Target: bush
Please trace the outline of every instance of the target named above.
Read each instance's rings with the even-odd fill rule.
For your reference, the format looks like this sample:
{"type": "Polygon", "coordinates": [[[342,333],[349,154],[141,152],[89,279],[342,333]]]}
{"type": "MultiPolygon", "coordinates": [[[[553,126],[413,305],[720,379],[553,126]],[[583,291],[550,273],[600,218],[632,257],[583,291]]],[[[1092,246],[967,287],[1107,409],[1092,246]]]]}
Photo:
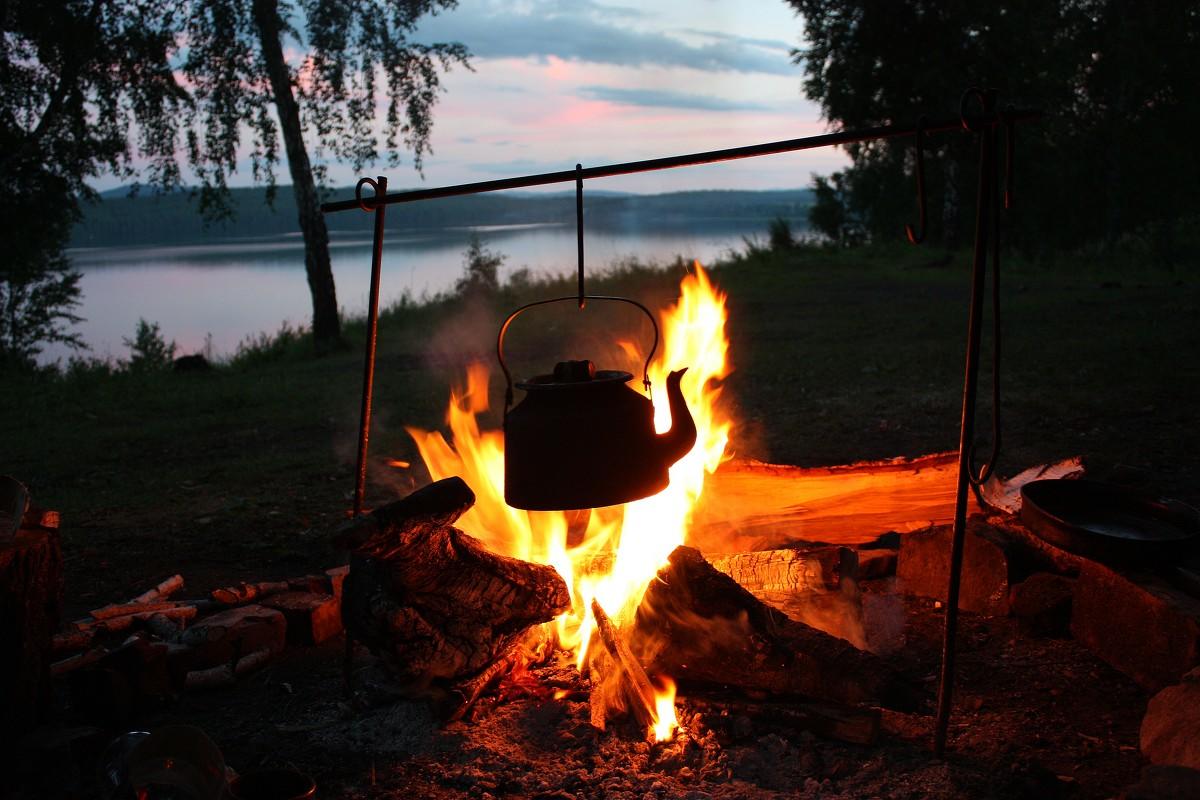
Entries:
{"type": "Polygon", "coordinates": [[[166,370],[172,366],[176,349],[174,340],[168,344],[162,337],[158,323],[149,323],[142,317],[138,322],[133,340],[123,337],[123,344],[131,350],[131,356],[127,365],[130,372],[149,372],[166,370]]]}
{"type": "Polygon", "coordinates": [[[498,271],[506,257],[502,254],[485,249],[479,235],[473,234],[464,255],[463,275],[455,282],[454,292],[458,295],[479,294],[495,294],[500,288],[498,271]]]}
{"type": "Polygon", "coordinates": [[[782,216],[777,216],[769,222],[768,229],[769,243],[772,251],[787,251],[795,248],[797,243],[793,234],[790,222],[782,216]]]}

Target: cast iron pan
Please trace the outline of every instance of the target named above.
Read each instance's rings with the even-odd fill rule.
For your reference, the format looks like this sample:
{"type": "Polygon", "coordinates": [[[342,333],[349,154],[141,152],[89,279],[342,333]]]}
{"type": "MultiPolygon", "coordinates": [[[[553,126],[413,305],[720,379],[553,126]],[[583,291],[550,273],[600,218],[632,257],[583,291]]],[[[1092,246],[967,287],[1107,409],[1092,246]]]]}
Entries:
{"type": "Polygon", "coordinates": [[[1130,488],[1086,480],[1037,480],[1021,487],[1022,502],[1021,519],[1041,538],[1070,552],[1100,560],[1118,563],[1162,561],[1182,557],[1194,551],[1200,539],[1200,513],[1179,501],[1159,498],[1130,488]]]}

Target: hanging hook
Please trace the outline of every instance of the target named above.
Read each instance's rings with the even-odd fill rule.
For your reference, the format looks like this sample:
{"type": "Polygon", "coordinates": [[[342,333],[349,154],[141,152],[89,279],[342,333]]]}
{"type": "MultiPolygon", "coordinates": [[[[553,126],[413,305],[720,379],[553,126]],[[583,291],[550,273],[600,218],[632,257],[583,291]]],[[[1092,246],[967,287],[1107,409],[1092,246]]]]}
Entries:
{"type": "Polygon", "coordinates": [[[1015,143],[1015,126],[1011,117],[1013,106],[1008,105],[1001,117],[1004,126],[1005,138],[1005,179],[1003,199],[1004,210],[1012,209],[1013,183],[1013,167],[1015,143]]]}
{"type": "Polygon", "coordinates": [[[576,210],[577,232],[578,292],[577,296],[578,308],[583,309],[586,304],[584,260],[583,184],[582,169],[581,164],[577,163],[576,168],[576,210]]]}
{"type": "Polygon", "coordinates": [[[916,157],[916,173],[919,215],[919,233],[914,231],[912,225],[905,223],[905,232],[910,243],[917,245],[922,243],[926,234],[927,209],[924,176],[923,142],[924,134],[924,129],[927,123],[926,117],[922,116],[917,122],[915,151],[916,157]]]}

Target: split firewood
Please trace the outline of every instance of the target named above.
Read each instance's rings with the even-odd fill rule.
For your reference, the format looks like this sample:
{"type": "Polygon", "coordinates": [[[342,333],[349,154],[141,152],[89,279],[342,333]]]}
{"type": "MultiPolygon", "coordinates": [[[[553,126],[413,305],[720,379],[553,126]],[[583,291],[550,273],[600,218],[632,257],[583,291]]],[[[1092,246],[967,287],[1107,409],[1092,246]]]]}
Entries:
{"type": "Polygon", "coordinates": [[[881,727],[881,711],[873,708],[860,708],[799,698],[782,699],[777,702],[760,702],[731,697],[724,693],[716,696],[709,696],[689,694],[680,697],[690,710],[703,712],[707,720],[734,719],[740,716],[748,718],[755,738],[771,732],[806,731],[833,740],[862,745],[874,745],[878,739],[881,727]]]}
{"type": "Polygon", "coordinates": [[[144,623],[153,616],[160,615],[176,621],[185,621],[195,618],[198,612],[195,605],[189,604],[169,604],[165,607],[160,608],[152,604],[146,610],[100,619],[88,619],[74,621],[72,625],[76,631],[112,633],[128,630],[138,624],[144,623]]]}
{"type": "Polygon", "coordinates": [[[175,574],[161,582],[151,589],[132,599],[131,603],[150,603],[166,599],[183,588],[184,584],[184,580],[181,574],[175,574]]]}
{"type": "Polygon", "coordinates": [[[644,669],[635,657],[613,622],[594,598],[590,607],[596,623],[598,635],[608,653],[615,661],[627,682],[629,699],[634,715],[643,726],[650,727],[657,723],[657,711],[654,689],[644,669]]]}
{"type": "Polygon", "coordinates": [[[265,664],[271,659],[272,651],[268,648],[262,648],[232,662],[223,664],[209,669],[189,671],[185,679],[185,688],[192,689],[203,689],[224,687],[233,685],[236,681],[237,677],[252,671],[265,664]]]}
{"type": "Polygon", "coordinates": [[[527,637],[514,643],[498,658],[479,674],[454,686],[451,691],[451,696],[457,700],[448,718],[452,721],[461,720],[471,711],[484,693],[497,684],[506,676],[520,668],[525,668],[535,663],[549,651],[547,645],[549,640],[542,625],[529,629],[527,637]]]}
{"type": "Polygon", "coordinates": [[[55,662],[50,665],[51,676],[57,677],[68,674],[74,671],[90,665],[98,661],[110,652],[110,648],[99,646],[55,662]]]}
{"type": "Polygon", "coordinates": [[[114,604],[90,611],[90,616],[94,619],[101,620],[141,613],[147,613],[165,610],[177,606],[175,602],[168,600],[142,603],[136,601],[124,604],[114,604]]]}
{"type": "Polygon", "coordinates": [[[349,633],[376,653],[401,682],[417,691],[435,683],[451,686],[479,675],[524,637],[530,626],[549,621],[571,606],[567,585],[553,568],[493,553],[480,541],[449,524],[473,503],[473,494],[461,479],[451,477],[359,519],[355,535],[341,540],[355,544],[343,590],[342,615],[349,633]]]}
{"type": "Polygon", "coordinates": [[[76,653],[85,649],[91,644],[95,636],[95,630],[69,630],[53,635],[51,645],[51,654],[56,657],[69,653],[76,653]]]}
{"type": "Polygon", "coordinates": [[[678,547],[649,586],[637,613],[634,642],[642,661],[654,672],[670,675],[682,684],[727,686],[774,695],[802,695],[850,704],[869,703],[904,710],[912,709],[923,699],[919,690],[888,667],[879,657],[859,650],[844,641],[796,621],[760,601],[730,577],[712,567],[695,548],[678,547]]]}
{"type": "Polygon", "coordinates": [[[209,597],[213,600],[225,606],[235,606],[250,603],[271,595],[289,591],[290,587],[288,581],[265,581],[263,582],[249,583],[243,582],[233,586],[215,589],[210,592],[209,597]]]}

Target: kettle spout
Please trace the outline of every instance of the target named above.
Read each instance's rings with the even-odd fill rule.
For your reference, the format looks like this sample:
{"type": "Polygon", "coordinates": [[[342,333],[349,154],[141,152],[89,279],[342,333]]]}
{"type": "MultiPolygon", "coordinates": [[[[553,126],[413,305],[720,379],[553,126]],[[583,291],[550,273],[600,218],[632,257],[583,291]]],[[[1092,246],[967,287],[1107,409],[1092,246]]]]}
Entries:
{"type": "Polygon", "coordinates": [[[664,465],[669,466],[684,457],[694,447],[697,437],[697,430],[694,420],[681,391],[680,382],[687,368],[670,372],[666,380],[666,388],[672,422],[672,428],[656,437],[658,455],[664,465]]]}

